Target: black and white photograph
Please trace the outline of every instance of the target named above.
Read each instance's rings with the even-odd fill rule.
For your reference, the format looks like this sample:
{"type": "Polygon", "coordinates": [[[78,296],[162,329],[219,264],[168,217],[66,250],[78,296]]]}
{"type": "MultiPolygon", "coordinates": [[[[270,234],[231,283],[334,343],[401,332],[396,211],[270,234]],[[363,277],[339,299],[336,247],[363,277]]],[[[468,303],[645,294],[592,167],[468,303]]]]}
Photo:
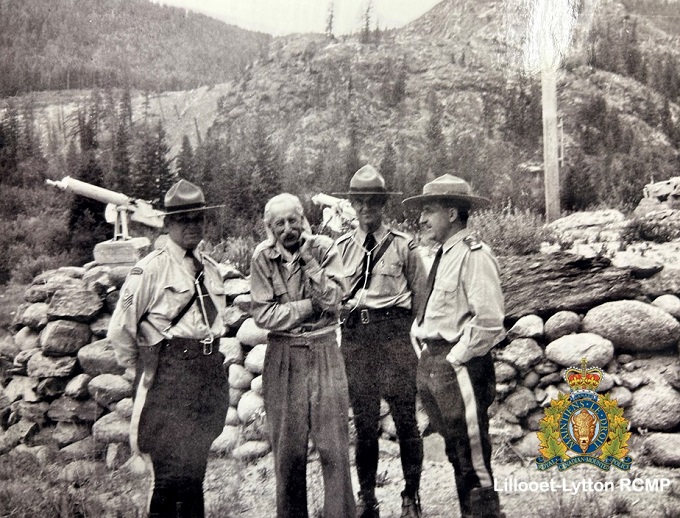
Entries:
{"type": "Polygon", "coordinates": [[[680,274],[680,0],[0,0],[0,518],[509,518],[680,517],[680,274]]]}

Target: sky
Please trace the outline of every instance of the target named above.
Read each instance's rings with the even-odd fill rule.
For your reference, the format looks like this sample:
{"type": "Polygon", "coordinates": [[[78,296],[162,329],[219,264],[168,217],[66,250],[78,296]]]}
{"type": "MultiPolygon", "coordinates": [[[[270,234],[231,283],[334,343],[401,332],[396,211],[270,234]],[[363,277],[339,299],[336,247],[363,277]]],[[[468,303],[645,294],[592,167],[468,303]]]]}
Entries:
{"type": "MultiPolygon", "coordinates": [[[[151,0],[157,3],[191,9],[243,28],[272,34],[277,36],[299,32],[325,32],[329,6],[333,2],[334,24],[334,34],[339,35],[359,31],[363,25],[364,16],[369,0],[151,0]]],[[[372,19],[377,21],[381,28],[393,28],[402,26],[425,13],[441,0],[371,0],[372,19]]]]}

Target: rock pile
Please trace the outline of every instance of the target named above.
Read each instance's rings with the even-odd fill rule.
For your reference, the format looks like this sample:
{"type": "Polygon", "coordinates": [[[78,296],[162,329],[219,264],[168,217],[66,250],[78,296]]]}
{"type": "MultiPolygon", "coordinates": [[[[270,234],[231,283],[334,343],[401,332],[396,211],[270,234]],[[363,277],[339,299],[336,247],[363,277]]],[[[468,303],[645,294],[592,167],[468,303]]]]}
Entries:
{"type": "MultiPolygon", "coordinates": [[[[491,433],[497,443],[509,443],[519,454],[534,458],[539,450],[536,431],[550,401],[569,389],[562,377],[565,368],[579,365],[582,357],[607,373],[598,390],[609,393],[623,407],[634,431],[644,432],[644,447],[653,461],[663,465],[680,465],[671,452],[680,450],[680,403],[680,371],[677,348],[680,337],[680,301],[674,288],[660,294],[656,281],[646,291],[606,289],[607,280],[619,283],[627,271],[597,262],[597,271],[615,270],[614,275],[600,276],[603,287],[596,296],[582,297],[569,283],[571,296],[545,297],[540,305],[525,303],[513,306],[508,344],[494,351],[498,398],[492,409],[491,433]],[[635,297],[612,301],[606,297],[635,292],[635,297]]],[[[67,267],[39,275],[25,293],[25,303],[18,309],[11,336],[0,338],[0,426],[0,455],[18,447],[42,456],[54,450],[72,460],[103,459],[112,470],[129,460],[129,423],[132,407],[132,385],[116,362],[112,347],[106,338],[109,321],[129,267],[112,267],[93,264],[83,268],[67,267]]],[[[249,317],[249,281],[226,267],[222,274],[229,304],[225,317],[231,331],[220,342],[230,386],[230,406],[223,432],[213,444],[213,453],[247,460],[261,456],[271,450],[267,438],[261,376],[266,350],[266,335],[249,317]]],[[[382,437],[396,439],[396,431],[386,403],[382,405],[382,437]]],[[[419,408],[418,421],[422,432],[427,426],[427,417],[419,408]]],[[[511,280],[504,279],[504,288],[511,292],[511,280]]],[[[528,263],[537,273],[536,264],[528,263]]]]}

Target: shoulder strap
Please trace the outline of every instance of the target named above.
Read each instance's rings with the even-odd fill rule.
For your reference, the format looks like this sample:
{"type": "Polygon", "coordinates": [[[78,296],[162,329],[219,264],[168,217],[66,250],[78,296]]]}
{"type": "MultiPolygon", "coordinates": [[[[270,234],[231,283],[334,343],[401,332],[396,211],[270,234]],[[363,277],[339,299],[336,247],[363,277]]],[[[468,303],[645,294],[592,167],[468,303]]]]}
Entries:
{"type": "MultiPolygon", "coordinates": [[[[394,239],[395,235],[390,231],[377,251],[375,255],[372,259],[371,266],[371,271],[379,261],[385,253],[394,239]]],[[[349,295],[345,297],[345,300],[349,300],[352,299],[360,288],[361,282],[361,277],[353,288],[349,295]]]]}

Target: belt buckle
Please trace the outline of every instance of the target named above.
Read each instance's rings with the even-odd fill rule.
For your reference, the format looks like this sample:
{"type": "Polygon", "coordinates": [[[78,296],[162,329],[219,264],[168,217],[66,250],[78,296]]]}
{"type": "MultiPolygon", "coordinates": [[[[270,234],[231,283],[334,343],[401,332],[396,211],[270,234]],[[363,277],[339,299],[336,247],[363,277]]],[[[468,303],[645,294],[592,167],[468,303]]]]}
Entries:
{"type": "Polygon", "coordinates": [[[204,339],[200,341],[203,345],[203,355],[211,355],[213,351],[213,347],[214,339],[212,335],[211,335],[204,339]]]}
{"type": "Polygon", "coordinates": [[[360,312],[360,317],[361,323],[365,325],[370,323],[369,309],[362,309],[360,312]]]}

